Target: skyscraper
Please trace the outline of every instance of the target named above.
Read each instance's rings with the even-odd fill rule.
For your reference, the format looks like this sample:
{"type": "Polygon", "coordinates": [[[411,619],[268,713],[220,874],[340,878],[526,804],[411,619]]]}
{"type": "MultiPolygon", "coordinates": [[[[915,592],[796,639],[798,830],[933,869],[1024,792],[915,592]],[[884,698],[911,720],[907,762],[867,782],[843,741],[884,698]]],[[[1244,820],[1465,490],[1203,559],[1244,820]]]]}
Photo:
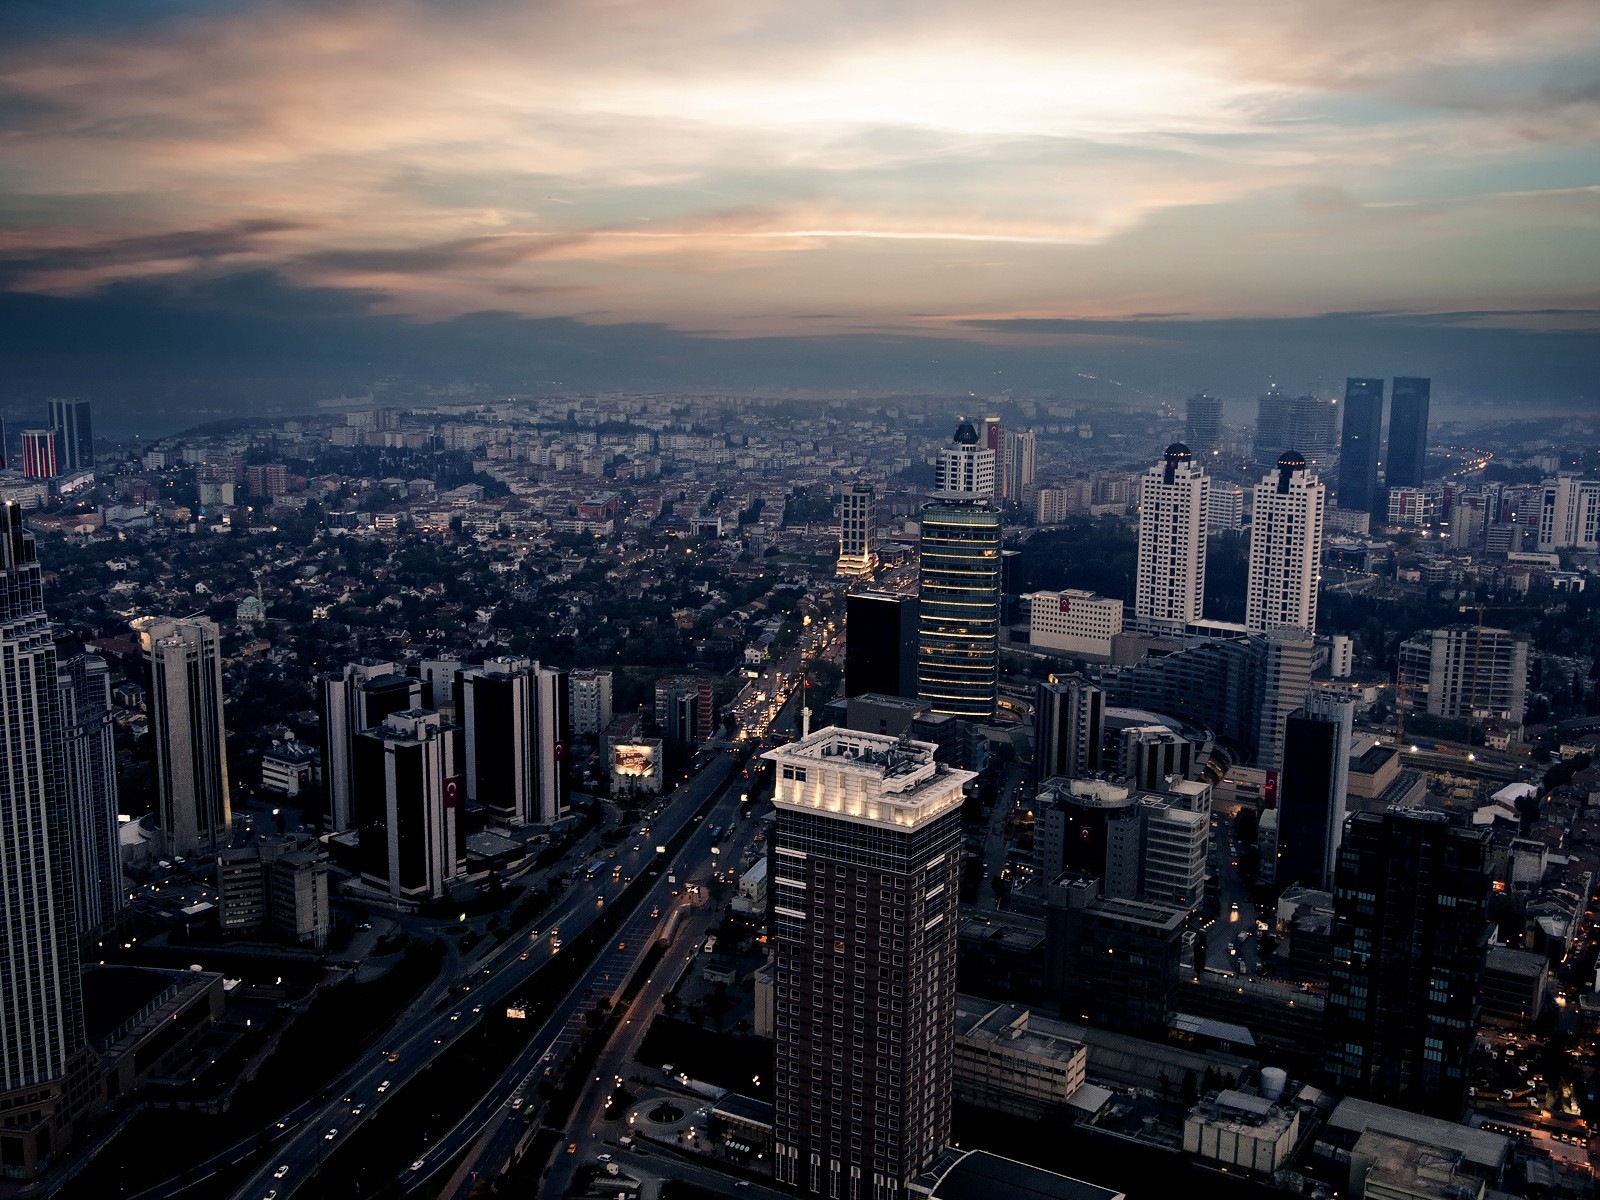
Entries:
{"type": "Polygon", "coordinates": [[[421,709],[388,714],[377,727],[359,733],[354,740],[355,787],[352,799],[362,879],[395,900],[415,903],[443,897],[452,881],[462,873],[458,821],[462,785],[457,770],[454,730],[435,712],[421,709]]]}
{"type": "Polygon", "coordinates": [[[1024,502],[1026,493],[1034,486],[1036,475],[1037,435],[1032,429],[1006,434],[1003,461],[1003,495],[1008,504],[1020,504],[1024,502]]]}
{"type": "Polygon", "coordinates": [[[569,709],[571,716],[572,733],[576,736],[599,735],[610,724],[613,714],[613,672],[604,669],[584,668],[568,672],[569,709]]]}
{"type": "Polygon", "coordinates": [[[1180,632],[1203,617],[1211,481],[1184,443],[1168,445],[1163,463],[1150,468],[1143,477],[1141,487],[1135,607],[1135,625],[1143,632],[1180,632]]]}
{"type": "Polygon", "coordinates": [[[1072,778],[1101,769],[1103,744],[1105,695],[1101,689],[1079,677],[1058,678],[1053,676],[1037,685],[1034,718],[1035,747],[1034,756],[1034,776],[1036,783],[1054,777],[1072,778]]]}
{"type": "Polygon", "coordinates": [[[1325,504],[1325,486],[1308,469],[1304,457],[1289,449],[1279,457],[1276,470],[1256,485],[1249,557],[1246,621],[1249,630],[1263,632],[1279,626],[1291,626],[1315,633],[1325,504]]]}
{"type": "Polygon", "coordinates": [[[1427,438],[1431,382],[1428,378],[1395,377],[1392,382],[1388,447],[1385,472],[1387,486],[1419,487],[1424,483],[1427,461],[1427,438]]]}
{"type": "Polygon", "coordinates": [[[1270,876],[1277,885],[1299,884],[1318,889],[1330,887],[1345,816],[1352,719],[1350,702],[1309,700],[1306,707],[1293,711],[1286,720],[1283,761],[1277,800],[1278,813],[1277,858],[1270,876]]]}
{"type": "Polygon", "coordinates": [[[1186,402],[1186,435],[1189,445],[1202,455],[1212,455],[1220,449],[1222,437],[1222,400],[1202,392],[1189,397],[1186,402]]]}
{"type": "Polygon", "coordinates": [[[848,576],[870,575],[877,564],[876,545],[877,522],[875,489],[871,484],[848,484],[842,491],[840,509],[840,539],[837,566],[838,574],[848,576]]]}
{"type": "Polygon", "coordinates": [[[1268,631],[1261,646],[1260,673],[1255,689],[1253,742],[1256,748],[1258,766],[1269,771],[1278,771],[1284,766],[1287,719],[1292,712],[1305,704],[1313,670],[1315,639],[1309,631],[1293,626],[1279,626],[1268,631]]]}
{"type": "Polygon", "coordinates": [[[22,529],[20,508],[10,501],[0,505],[0,726],[6,733],[4,753],[0,753],[0,1168],[6,1176],[30,1178],[58,1148],[71,1118],[68,1078],[80,1066],[85,1043],[74,896],[71,817],[63,778],[57,655],[43,601],[42,576],[32,536],[22,529]]]}
{"type": "Polygon", "coordinates": [[[1259,466],[1270,466],[1290,443],[1292,400],[1277,384],[1273,384],[1258,398],[1257,419],[1253,441],[1254,459],[1259,466]]]}
{"type": "Polygon", "coordinates": [[[934,712],[984,721],[992,718],[998,698],[998,654],[1001,599],[1001,557],[1002,539],[1000,511],[982,499],[954,499],[927,503],[921,511],[918,664],[918,694],[934,712]]]}
{"type": "Polygon", "coordinates": [[[57,674],[62,716],[63,781],[74,847],[72,856],[78,932],[89,939],[105,930],[126,909],[128,897],[122,882],[118,820],[118,799],[109,671],[105,661],[74,646],[62,648],[57,674]]]}
{"type": "Polygon", "coordinates": [[[231,821],[231,803],[224,731],[220,630],[212,620],[198,616],[186,618],[144,617],[131,623],[139,637],[147,675],[151,732],[155,746],[158,822],[168,854],[187,855],[200,851],[212,853],[227,843],[231,821]]]}
{"type": "Polygon", "coordinates": [[[861,591],[846,596],[845,639],[845,695],[850,698],[867,692],[914,698],[918,690],[918,597],[880,591],[861,591]]]}
{"type": "Polygon", "coordinates": [[[1289,435],[1284,445],[1299,450],[1313,470],[1322,470],[1330,466],[1338,444],[1338,405],[1336,400],[1307,394],[1296,398],[1291,403],[1289,435]]]}
{"type": "Polygon", "coordinates": [[[89,401],[83,398],[48,399],[49,427],[55,435],[58,461],[61,472],[70,473],[92,468],[94,464],[92,425],[89,401]]]}
{"type": "Polygon", "coordinates": [[[1600,480],[1585,479],[1569,473],[1544,481],[1538,509],[1538,549],[1543,552],[1565,548],[1593,551],[1600,547],[1600,480]]]}
{"type": "Polygon", "coordinates": [[[456,683],[456,713],[462,729],[464,753],[463,774],[467,800],[514,824],[551,824],[561,817],[564,797],[560,777],[566,740],[567,686],[561,673],[524,658],[499,657],[459,673],[456,683]]]}
{"type": "Polygon", "coordinates": [[[1379,499],[1378,470],[1383,423],[1384,383],[1382,379],[1348,378],[1346,386],[1339,465],[1337,503],[1342,509],[1372,513],[1377,510],[1379,499]]]}
{"type": "Polygon", "coordinates": [[[363,731],[376,727],[390,713],[420,708],[423,704],[423,682],[404,675],[392,661],[368,658],[347,664],[339,671],[322,677],[319,686],[324,777],[327,785],[331,829],[336,832],[353,829],[354,738],[363,731]]]}
{"type": "Polygon", "coordinates": [[[829,727],[763,755],[776,764],[772,927],[777,994],[774,1141],[774,1173],[778,1181],[808,1194],[848,1200],[897,1200],[950,1138],[954,1066],[957,922],[963,786],[975,775],[939,765],[933,744],[829,727]]]}
{"type": "Polygon", "coordinates": [[[978,433],[970,423],[964,420],[959,424],[950,444],[938,451],[935,498],[975,501],[993,501],[996,488],[996,450],[980,441],[978,433]]]}
{"type": "Polygon", "coordinates": [[[48,429],[26,429],[21,432],[22,448],[22,468],[24,477],[30,479],[52,479],[59,473],[55,433],[48,429]]]}
{"type": "Polygon", "coordinates": [[[1460,1119],[1467,1083],[1467,1059],[1475,1037],[1479,977],[1490,930],[1486,909],[1491,877],[1491,837],[1488,830],[1459,827],[1438,810],[1390,808],[1387,812],[1357,812],[1346,820],[1335,879],[1332,966],[1326,1010],[1326,1070],[1336,1087],[1348,1093],[1453,1120],[1460,1119]]]}

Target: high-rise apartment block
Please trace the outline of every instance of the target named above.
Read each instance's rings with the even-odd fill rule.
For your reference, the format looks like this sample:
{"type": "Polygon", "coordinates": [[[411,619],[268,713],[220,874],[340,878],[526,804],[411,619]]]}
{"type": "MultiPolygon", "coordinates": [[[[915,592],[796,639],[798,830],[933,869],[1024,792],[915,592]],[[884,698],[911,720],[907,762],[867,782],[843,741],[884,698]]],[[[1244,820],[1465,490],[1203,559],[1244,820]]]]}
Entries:
{"type": "Polygon", "coordinates": [[[1005,434],[1002,477],[1003,481],[1002,493],[1008,504],[1023,504],[1036,481],[1037,437],[1033,429],[1005,434]]]}
{"type": "Polygon", "coordinates": [[[1600,548],[1600,480],[1582,478],[1572,475],[1561,475],[1545,482],[1538,511],[1538,549],[1543,552],[1565,549],[1592,551],[1600,548]]]}
{"type": "Polygon", "coordinates": [[[1199,393],[1188,398],[1186,402],[1186,443],[1202,456],[1213,455],[1220,450],[1222,438],[1222,400],[1205,393],[1199,393]]]}
{"type": "Polygon", "coordinates": [[[666,677],[656,682],[654,692],[654,713],[657,729],[665,740],[698,747],[711,739],[716,725],[713,686],[711,678],[697,676],[666,677]]]}
{"type": "Polygon", "coordinates": [[[22,468],[25,479],[50,479],[59,475],[59,466],[55,432],[48,429],[26,429],[21,432],[22,450],[22,468]]]}
{"type": "Polygon", "coordinates": [[[1257,417],[1253,442],[1254,460],[1258,466],[1265,467],[1272,465],[1285,448],[1291,446],[1291,435],[1293,400],[1274,383],[1258,398],[1257,417]]]}
{"type": "Polygon", "coordinates": [[[868,693],[913,697],[917,695],[918,627],[918,597],[889,592],[863,591],[849,593],[846,598],[845,639],[845,696],[851,697],[868,693]]]}
{"type": "Polygon", "coordinates": [[[1492,866],[1491,836],[1488,830],[1460,827],[1438,810],[1391,808],[1385,812],[1358,812],[1347,818],[1335,878],[1332,965],[1326,1011],[1326,1071],[1337,1088],[1351,1094],[1453,1120],[1460,1119],[1468,1082],[1467,1061],[1475,1038],[1480,974],[1491,927],[1487,912],[1492,866]]]}
{"type": "Polygon", "coordinates": [[[957,498],[926,503],[921,512],[918,665],[918,695],[937,713],[977,720],[992,719],[998,699],[998,655],[1001,608],[1001,512],[985,500],[957,498]]]}
{"type": "Polygon", "coordinates": [[[772,927],[776,983],[774,1175],[803,1194],[848,1200],[897,1200],[950,1140],[954,1068],[957,920],[963,787],[975,775],[941,766],[930,743],[828,728],[763,755],[776,765],[772,927]]]}
{"type": "Polygon", "coordinates": [[[1448,719],[1489,718],[1521,724],[1526,708],[1530,652],[1529,635],[1498,628],[1457,625],[1423,632],[1399,645],[1399,676],[1404,695],[1410,704],[1425,708],[1429,714],[1448,719]]]}
{"type": "Polygon", "coordinates": [[[1339,463],[1337,502],[1338,508],[1373,513],[1379,504],[1379,462],[1383,426],[1384,382],[1381,378],[1348,378],[1346,384],[1339,463]]]}
{"type": "Polygon", "coordinates": [[[466,800],[513,824],[551,824],[561,817],[564,805],[562,763],[569,735],[567,681],[562,673],[527,659],[501,656],[459,673],[455,684],[456,714],[462,735],[466,800]]]}
{"type": "Polygon", "coordinates": [[[50,428],[54,435],[58,465],[62,473],[73,473],[94,468],[93,440],[90,402],[84,399],[68,398],[47,400],[50,428]]]}
{"type": "Polygon", "coordinates": [[[362,880],[400,904],[440,899],[464,869],[457,823],[463,792],[457,766],[455,730],[434,711],[417,709],[388,714],[378,726],[355,735],[353,749],[354,770],[353,817],[359,835],[358,852],[362,880]]]}
{"type": "Polygon", "coordinates": [[[1326,489],[1317,476],[1309,471],[1304,456],[1287,450],[1279,458],[1276,470],[1255,487],[1247,588],[1246,623],[1250,630],[1263,632],[1279,627],[1293,627],[1315,633],[1326,489]]]}
{"type": "Polygon", "coordinates": [[[1036,686],[1034,721],[1035,744],[1034,759],[1034,776],[1036,783],[1054,777],[1074,778],[1102,768],[1105,695],[1100,688],[1079,677],[1057,678],[1053,676],[1036,686]]]}
{"type": "Polygon", "coordinates": [[[613,675],[610,670],[589,668],[573,669],[568,674],[569,702],[572,730],[574,736],[598,736],[610,724],[613,714],[613,675]]]}
{"type": "Polygon", "coordinates": [[[996,490],[996,449],[980,441],[978,433],[969,422],[962,421],[958,426],[951,443],[939,450],[936,474],[936,496],[941,499],[954,499],[993,501],[996,490]]]}
{"type": "Polygon", "coordinates": [[[73,843],[72,859],[78,931],[85,939],[95,937],[115,922],[127,907],[128,896],[122,882],[118,821],[118,798],[109,670],[104,659],[80,651],[60,657],[57,674],[61,708],[62,776],[73,843]]]}
{"type": "Polygon", "coordinates": [[[1339,444],[1338,403],[1334,399],[1308,395],[1295,398],[1291,405],[1291,416],[1288,439],[1284,446],[1295,448],[1303,455],[1314,470],[1330,468],[1339,444]]]}
{"type": "Polygon", "coordinates": [[[840,536],[837,569],[838,574],[845,576],[871,575],[877,563],[876,546],[877,517],[875,488],[869,484],[852,484],[845,487],[841,493],[840,514],[840,536]]]}
{"type": "Polygon", "coordinates": [[[1212,480],[1207,518],[1207,533],[1236,533],[1243,527],[1245,512],[1245,491],[1240,485],[1223,483],[1212,480]]]}
{"type": "Polygon", "coordinates": [[[5,667],[0,683],[7,747],[0,759],[0,1015],[0,1166],[7,1177],[31,1178],[56,1152],[74,1117],[73,1077],[82,1070],[85,1042],[75,901],[72,818],[62,773],[57,654],[43,600],[42,576],[32,536],[22,529],[20,508],[9,501],[0,506],[0,660],[5,667]]]}
{"type": "Polygon", "coordinates": [[[1211,480],[1183,443],[1168,445],[1163,463],[1148,469],[1141,482],[1139,532],[1135,596],[1135,624],[1141,631],[1179,633],[1202,618],[1203,612],[1211,480]]]}
{"type": "Polygon", "coordinates": [[[324,776],[329,798],[329,819],[333,832],[354,829],[353,794],[355,786],[354,746],[357,735],[380,724],[391,713],[420,708],[424,703],[422,682],[404,675],[394,662],[377,659],[364,659],[345,665],[339,672],[326,675],[319,682],[319,692],[324,776]]]}
{"type": "Polygon", "coordinates": [[[219,627],[210,619],[198,616],[185,618],[145,617],[132,622],[141,646],[146,671],[151,733],[155,749],[158,823],[167,854],[214,853],[228,841],[232,816],[223,709],[224,701],[219,627]]]}
{"type": "Polygon", "coordinates": [[[1420,487],[1425,481],[1431,381],[1425,378],[1395,377],[1392,382],[1388,444],[1388,452],[1385,462],[1386,483],[1390,487],[1420,487]]]}

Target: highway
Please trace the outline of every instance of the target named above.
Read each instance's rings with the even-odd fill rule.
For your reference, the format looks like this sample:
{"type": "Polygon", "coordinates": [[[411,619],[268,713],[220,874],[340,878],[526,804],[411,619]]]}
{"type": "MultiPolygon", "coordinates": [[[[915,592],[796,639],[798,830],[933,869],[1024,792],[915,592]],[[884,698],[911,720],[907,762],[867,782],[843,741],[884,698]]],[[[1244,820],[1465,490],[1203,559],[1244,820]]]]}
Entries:
{"type": "MultiPolygon", "coordinates": [[[[498,946],[485,949],[458,980],[471,988],[454,1006],[440,1004],[447,985],[441,980],[396,1022],[394,1035],[384,1041],[381,1052],[367,1054],[331,1084],[327,1101],[303,1104],[284,1115],[276,1129],[276,1142],[263,1163],[233,1194],[235,1200],[286,1200],[309,1180],[361,1122],[368,1121],[417,1074],[477,1020],[495,1015],[507,1001],[537,987],[530,983],[538,970],[560,952],[551,930],[559,930],[561,941],[571,941],[591,925],[623,892],[626,879],[651,870],[661,871],[650,898],[617,941],[628,941],[630,951],[602,953],[542,1026],[535,1041],[535,1049],[544,1045],[545,1031],[558,1021],[564,1026],[573,1011],[584,1006],[586,988],[597,995],[606,990],[607,973],[619,973],[631,955],[637,921],[645,921],[657,889],[670,900],[669,868],[655,852],[692,821],[699,807],[713,792],[736,776],[737,762],[727,754],[715,754],[705,770],[675,791],[644,835],[625,841],[603,862],[625,878],[615,879],[604,869],[591,880],[580,875],[560,901],[535,923],[541,936],[531,939],[524,928],[498,946]]],[[[496,1096],[492,1090],[454,1131],[429,1147],[417,1146],[421,1164],[406,1182],[412,1189],[475,1137],[486,1115],[504,1105],[510,1090],[496,1096]]],[[[532,1049],[515,1063],[507,1078],[513,1084],[533,1066],[532,1049]]],[[[708,838],[699,831],[692,837],[682,853],[691,857],[697,846],[709,850],[708,838]]]]}

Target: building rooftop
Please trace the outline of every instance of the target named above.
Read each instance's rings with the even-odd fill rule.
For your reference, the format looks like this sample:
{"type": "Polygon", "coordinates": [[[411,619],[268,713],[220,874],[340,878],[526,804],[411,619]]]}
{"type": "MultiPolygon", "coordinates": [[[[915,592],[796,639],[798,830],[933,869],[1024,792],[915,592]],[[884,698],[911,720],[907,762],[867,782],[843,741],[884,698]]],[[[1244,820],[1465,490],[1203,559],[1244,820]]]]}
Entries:
{"type": "Polygon", "coordinates": [[[873,824],[913,828],[961,805],[963,785],[977,776],[974,772],[949,769],[936,760],[937,744],[828,726],[800,740],[765,752],[762,757],[778,765],[774,805],[781,809],[813,811],[873,824]]]}
{"type": "Polygon", "coordinates": [[[983,1151],[969,1151],[944,1172],[929,1194],[937,1200],[1124,1200],[1124,1193],[1061,1175],[983,1151]]]}
{"type": "Polygon", "coordinates": [[[1328,1130],[1362,1133],[1371,1130],[1419,1143],[1460,1151],[1467,1161],[1482,1169],[1498,1173],[1510,1153],[1510,1139],[1502,1135],[1348,1096],[1339,1103],[1326,1122],[1328,1130]]]}
{"type": "Polygon", "coordinates": [[[995,1005],[974,996],[958,995],[956,1019],[957,1036],[975,1041],[996,1044],[1014,1053],[1067,1063],[1086,1050],[1081,1042],[1044,1030],[1030,1029],[1030,1013],[1027,1008],[1013,1004],[995,1005]]]}

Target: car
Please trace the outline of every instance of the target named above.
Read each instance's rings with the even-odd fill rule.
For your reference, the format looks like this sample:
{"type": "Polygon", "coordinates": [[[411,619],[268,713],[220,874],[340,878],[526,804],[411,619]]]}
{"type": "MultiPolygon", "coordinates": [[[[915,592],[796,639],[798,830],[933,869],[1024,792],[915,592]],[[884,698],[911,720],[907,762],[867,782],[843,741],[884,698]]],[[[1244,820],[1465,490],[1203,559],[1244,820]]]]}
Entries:
{"type": "Polygon", "coordinates": [[[577,1142],[569,1142],[566,1149],[566,1154],[575,1154],[577,1150],[577,1142]]]}
{"type": "Polygon", "coordinates": [[[529,958],[529,952],[525,950],[519,954],[519,961],[527,961],[529,958]]]}
{"type": "Polygon", "coordinates": [[[596,1156],[596,1161],[600,1163],[608,1163],[613,1160],[613,1156],[609,1153],[601,1153],[596,1156]]]}
{"type": "Polygon", "coordinates": [[[417,1171],[422,1169],[424,1165],[424,1161],[420,1159],[414,1161],[410,1166],[410,1171],[417,1171]]]}
{"type": "Polygon", "coordinates": [[[324,1140],[331,1142],[338,1136],[339,1130],[335,1127],[328,1130],[324,1136],[324,1140]]]}
{"type": "Polygon", "coordinates": [[[626,950],[627,946],[626,941],[619,941],[617,948],[619,951],[626,950]]]}
{"type": "Polygon", "coordinates": [[[603,907],[604,903],[604,896],[600,896],[596,898],[596,908],[603,907]]]}
{"type": "Polygon", "coordinates": [[[551,946],[552,953],[557,952],[561,949],[562,943],[560,939],[552,939],[551,946]]]}
{"type": "Polygon", "coordinates": [[[399,1056],[398,1052],[390,1052],[387,1056],[387,1061],[391,1063],[395,1063],[399,1061],[399,1056]]]}
{"type": "Polygon", "coordinates": [[[651,919],[658,919],[660,915],[660,910],[659,906],[652,906],[652,908],[649,915],[651,919]]]}
{"type": "Polygon", "coordinates": [[[442,1045],[443,1041],[442,1036],[435,1036],[433,1039],[433,1044],[438,1045],[442,1045]]]}
{"type": "Polygon", "coordinates": [[[530,930],[530,938],[537,939],[540,935],[540,930],[536,927],[530,930]]]}
{"type": "Polygon", "coordinates": [[[276,1200],[278,1193],[277,1189],[270,1189],[263,1195],[263,1200],[276,1200]]]}
{"type": "Polygon", "coordinates": [[[278,1179],[284,1178],[288,1173],[290,1169],[290,1165],[286,1163],[279,1166],[273,1173],[273,1178],[278,1179]]]}
{"type": "Polygon", "coordinates": [[[475,1014],[481,1013],[483,1006],[481,1005],[475,1005],[471,1011],[475,1014]]]}
{"type": "Polygon", "coordinates": [[[459,1021],[462,1015],[460,1011],[457,1011],[451,1014],[450,1019],[452,1022],[459,1021]]]}
{"type": "Polygon", "coordinates": [[[380,1094],[386,1093],[386,1091],[391,1087],[391,1081],[386,1079],[382,1081],[377,1087],[376,1091],[380,1094]]]}
{"type": "Polygon", "coordinates": [[[288,1123],[284,1120],[278,1120],[275,1127],[279,1130],[284,1130],[288,1128],[288,1123]]]}

